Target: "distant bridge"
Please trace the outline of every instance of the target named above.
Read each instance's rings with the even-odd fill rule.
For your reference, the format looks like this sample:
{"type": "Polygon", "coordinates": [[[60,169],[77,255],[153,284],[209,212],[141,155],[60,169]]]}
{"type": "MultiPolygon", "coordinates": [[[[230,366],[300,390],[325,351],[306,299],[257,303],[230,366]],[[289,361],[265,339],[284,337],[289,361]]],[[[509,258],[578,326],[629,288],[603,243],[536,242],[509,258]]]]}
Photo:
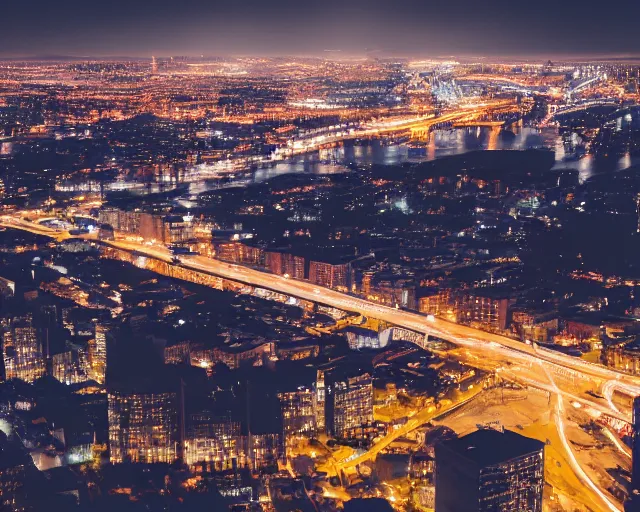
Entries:
{"type": "Polygon", "coordinates": [[[482,121],[478,120],[476,121],[468,121],[456,122],[452,124],[453,128],[462,128],[481,127],[485,127],[498,128],[503,126],[505,122],[503,121],[482,121]]]}
{"type": "Polygon", "coordinates": [[[603,98],[601,99],[594,99],[564,106],[550,106],[550,111],[551,117],[581,111],[600,106],[619,106],[619,100],[612,98],[603,98]]]}
{"type": "Polygon", "coordinates": [[[600,81],[605,79],[605,75],[598,75],[594,77],[585,78],[576,84],[567,91],[567,98],[571,98],[572,94],[578,91],[588,87],[593,84],[600,81]]]}
{"type": "Polygon", "coordinates": [[[620,107],[620,101],[614,98],[600,98],[598,99],[592,99],[576,103],[565,105],[549,105],[549,111],[547,115],[541,123],[542,127],[546,125],[550,122],[557,116],[583,111],[592,108],[605,106],[620,107]]]}

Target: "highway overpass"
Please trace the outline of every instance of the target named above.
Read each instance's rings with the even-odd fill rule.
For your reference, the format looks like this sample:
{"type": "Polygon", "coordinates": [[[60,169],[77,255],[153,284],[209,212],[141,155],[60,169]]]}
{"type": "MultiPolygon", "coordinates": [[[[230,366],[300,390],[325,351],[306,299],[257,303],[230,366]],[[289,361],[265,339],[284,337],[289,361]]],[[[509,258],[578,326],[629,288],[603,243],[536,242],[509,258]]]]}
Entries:
{"type": "MultiPolygon", "coordinates": [[[[547,369],[571,381],[561,389],[569,399],[580,401],[598,411],[627,422],[631,420],[630,411],[613,408],[610,397],[598,398],[592,394],[605,387],[608,391],[615,390],[629,395],[640,394],[640,377],[625,374],[598,364],[587,362],[578,358],[528,344],[503,336],[415,312],[388,307],[304,281],[291,279],[254,269],[201,256],[187,256],[181,258],[180,269],[191,270],[258,287],[385,321],[391,324],[448,341],[464,349],[471,359],[491,363],[494,369],[507,369],[516,377],[533,386],[537,383],[541,389],[550,390],[547,379],[540,380],[534,365],[542,362],[547,369]],[[514,365],[518,369],[514,375],[514,365]]],[[[106,246],[160,260],[172,265],[173,255],[167,247],[124,240],[99,242],[106,246]]],[[[0,219],[0,225],[20,229],[62,240],[70,237],[66,234],[18,218],[5,216],[0,219]]],[[[76,238],[95,240],[95,235],[82,235],[76,238]]]]}

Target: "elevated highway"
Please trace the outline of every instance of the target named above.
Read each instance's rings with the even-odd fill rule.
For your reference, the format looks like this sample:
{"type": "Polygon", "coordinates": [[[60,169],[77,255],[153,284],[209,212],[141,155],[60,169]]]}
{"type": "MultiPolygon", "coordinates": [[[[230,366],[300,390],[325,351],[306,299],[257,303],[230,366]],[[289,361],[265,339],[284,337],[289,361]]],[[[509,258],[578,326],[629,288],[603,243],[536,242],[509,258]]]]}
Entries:
{"type": "MultiPolygon", "coordinates": [[[[291,279],[238,265],[227,263],[201,256],[188,256],[181,259],[181,267],[266,289],[385,321],[391,324],[451,342],[495,369],[510,368],[512,372],[515,364],[523,381],[533,385],[539,381],[530,369],[533,363],[542,362],[549,371],[570,376],[571,384],[563,389],[571,399],[578,399],[586,405],[626,422],[631,421],[631,412],[611,407],[611,401],[605,397],[601,399],[593,396],[604,388],[611,393],[616,390],[629,395],[640,394],[640,378],[613,370],[609,368],[550,350],[520,342],[507,337],[413,312],[391,308],[304,281],[291,279]]],[[[108,246],[161,260],[170,265],[174,256],[166,247],[123,240],[99,242],[108,246]]],[[[5,216],[0,218],[0,225],[21,229],[60,240],[71,237],[67,234],[17,218],[5,216]]],[[[548,389],[548,382],[544,379],[538,383],[541,389],[548,389]]],[[[76,238],[95,239],[95,235],[82,235],[76,238]]]]}
{"type": "Polygon", "coordinates": [[[470,121],[454,122],[453,125],[454,128],[462,128],[483,127],[499,128],[504,125],[504,121],[483,121],[477,120],[479,121],[470,121]]]}

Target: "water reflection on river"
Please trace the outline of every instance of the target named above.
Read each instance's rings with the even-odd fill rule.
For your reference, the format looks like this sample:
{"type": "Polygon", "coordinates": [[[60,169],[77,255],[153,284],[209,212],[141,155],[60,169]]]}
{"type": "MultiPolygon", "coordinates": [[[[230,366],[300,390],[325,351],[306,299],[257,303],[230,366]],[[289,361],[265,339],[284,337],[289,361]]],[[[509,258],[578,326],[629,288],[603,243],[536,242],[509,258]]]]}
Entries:
{"type": "MultiPolygon", "coordinates": [[[[348,171],[349,166],[374,164],[393,165],[409,162],[416,163],[477,150],[502,150],[549,149],[555,151],[556,159],[555,169],[578,169],[581,182],[597,173],[621,170],[640,162],[639,158],[633,158],[628,155],[621,157],[597,157],[590,155],[579,157],[575,154],[567,153],[561,136],[556,128],[552,127],[541,129],[516,124],[502,131],[486,127],[437,130],[431,132],[428,139],[414,144],[396,143],[383,140],[375,140],[363,142],[348,142],[343,146],[298,156],[293,159],[259,167],[252,172],[236,176],[226,181],[225,186],[240,186],[264,181],[280,175],[291,173],[328,174],[348,171]]],[[[219,182],[208,181],[190,184],[189,194],[195,194],[222,186],[219,182]]]]}

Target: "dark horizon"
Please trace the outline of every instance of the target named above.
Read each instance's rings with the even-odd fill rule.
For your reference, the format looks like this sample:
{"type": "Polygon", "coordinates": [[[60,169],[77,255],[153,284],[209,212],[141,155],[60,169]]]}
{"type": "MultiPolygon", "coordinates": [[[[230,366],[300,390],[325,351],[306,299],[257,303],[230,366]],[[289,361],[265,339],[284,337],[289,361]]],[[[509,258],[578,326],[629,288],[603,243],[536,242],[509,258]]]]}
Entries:
{"type": "Polygon", "coordinates": [[[120,55],[147,57],[154,55],[249,55],[262,56],[285,55],[323,55],[324,50],[340,50],[342,55],[376,55],[428,57],[452,55],[548,58],[630,55],[640,55],[640,41],[632,36],[640,9],[639,2],[620,0],[603,7],[586,0],[578,7],[545,0],[535,3],[518,3],[496,0],[489,5],[463,0],[454,0],[446,3],[399,0],[392,5],[378,0],[368,3],[363,0],[348,2],[294,2],[290,0],[276,0],[268,4],[255,0],[248,0],[241,4],[185,0],[177,4],[163,0],[115,0],[108,5],[69,0],[53,4],[44,0],[35,0],[27,6],[11,3],[3,7],[4,28],[0,38],[0,57],[28,57],[44,55],[73,55],[98,57],[120,55]]]}
{"type": "Polygon", "coordinates": [[[374,52],[359,54],[343,52],[338,50],[329,52],[311,52],[306,54],[284,53],[261,53],[189,54],[174,52],[166,54],[142,55],[119,55],[94,53],[85,55],[79,54],[72,55],[54,54],[25,54],[5,55],[0,52],[0,61],[11,62],[60,62],[67,61],[71,62],[92,60],[99,61],[146,61],[151,62],[154,57],[161,60],[172,58],[184,58],[198,60],[205,62],[221,59],[257,59],[261,58],[268,59],[320,59],[338,61],[360,61],[376,58],[387,60],[411,60],[415,61],[426,60],[441,61],[454,60],[463,64],[468,63],[476,63],[484,61],[488,64],[496,63],[515,64],[542,64],[548,61],[564,63],[613,63],[640,64],[640,52],[631,54],[600,54],[596,53],[582,54],[557,54],[531,55],[527,54],[511,55],[489,54],[431,55],[374,52]]]}

